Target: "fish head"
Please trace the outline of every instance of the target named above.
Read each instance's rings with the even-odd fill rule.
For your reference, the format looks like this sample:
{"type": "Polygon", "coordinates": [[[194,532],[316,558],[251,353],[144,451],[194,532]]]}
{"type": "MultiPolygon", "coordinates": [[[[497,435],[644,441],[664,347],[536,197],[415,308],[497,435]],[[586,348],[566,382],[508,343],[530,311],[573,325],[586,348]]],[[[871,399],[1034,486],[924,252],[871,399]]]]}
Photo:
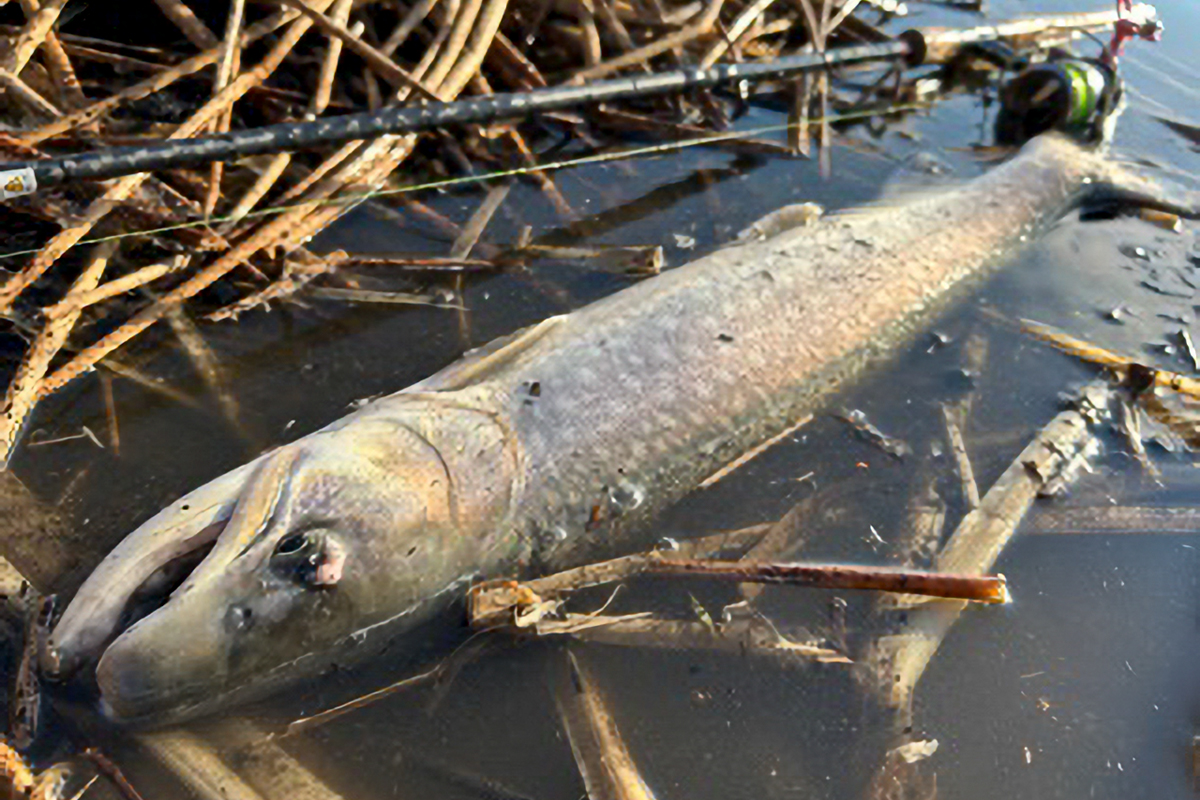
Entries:
{"type": "MultiPolygon", "coordinates": [[[[503,549],[494,534],[508,504],[504,464],[487,462],[489,455],[503,459],[503,448],[477,447],[481,472],[472,472],[462,451],[448,457],[416,425],[385,419],[366,419],[333,431],[321,432],[279,449],[260,460],[238,491],[231,513],[200,562],[156,608],[125,627],[116,622],[95,668],[102,709],[112,720],[127,722],[179,720],[257,697],[365,655],[388,638],[429,618],[452,592],[488,565],[480,556],[503,549]]],[[[69,608],[52,639],[52,646],[69,655],[77,632],[88,630],[88,608],[69,608]]],[[[103,575],[88,594],[132,597],[139,590],[131,585],[104,586],[103,575]]]]}

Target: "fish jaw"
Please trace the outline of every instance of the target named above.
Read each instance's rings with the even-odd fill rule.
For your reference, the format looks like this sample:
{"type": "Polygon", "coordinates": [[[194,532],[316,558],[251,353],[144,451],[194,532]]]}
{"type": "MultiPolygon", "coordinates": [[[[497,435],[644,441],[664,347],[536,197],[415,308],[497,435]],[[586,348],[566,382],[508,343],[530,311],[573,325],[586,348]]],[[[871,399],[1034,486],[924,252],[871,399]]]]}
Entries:
{"type": "Polygon", "coordinates": [[[428,408],[414,400],[399,417],[371,413],[337,430],[315,434],[271,453],[244,484],[235,509],[207,557],[163,605],[118,635],[104,651],[96,670],[103,711],[114,721],[133,724],[179,721],[257,697],[368,655],[389,639],[429,619],[449,604],[454,592],[476,574],[493,572],[510,562],[520,542],[507,529],[516,466],[502,430],[490,417],[468,409],[428,408]],[[466,431],[477,445],[468,452],[455,447],[466,431]],[[478,447],[480,437],[494,446],[478,447]]]}
{"type": "Polygon", "coordinates": [[[69,678],[88,662],[93,662],[118,633],[122,619],[135,595],[175,560],[213,544],[232,514],[239,496],[257,465],[255,461],[228,473],[193,491],[161,511],[126,537],[92,573],[79,590],[53,630],[42,655],[42,670],[46,676],[61,679],[69,678]]]}

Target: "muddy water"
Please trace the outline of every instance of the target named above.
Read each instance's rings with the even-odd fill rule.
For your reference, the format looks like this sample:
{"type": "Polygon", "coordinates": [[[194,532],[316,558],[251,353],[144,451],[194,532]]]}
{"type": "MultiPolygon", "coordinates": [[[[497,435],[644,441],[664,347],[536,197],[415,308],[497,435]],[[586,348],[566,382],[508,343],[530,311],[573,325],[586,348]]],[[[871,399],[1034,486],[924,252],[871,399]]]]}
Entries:
{"type": "MultiPolygon", "coordinates": [[[[1183,798],[1190,789],[1190,739],[1200,725],[1200,702],[1192,663],[1198,647],[1200,535],[1019,535],[999,562],[1017,599],[1009,608],[969,611],[947,640],[918,687],[913,725],[916,738],[938,739],[939,751],[922,767],[936,773],[941,797],[1183,798]]],[[[905,504],[924,479],[935,478],[954,523],[964,510],[946,451],[940,405],[972,389],[959,371],[969,337],[986,338],[989,352],[965,435],[981,486],[986,489],[1059,406],[1058,393],[1090,376],[1089,370],[1017,334],[1005,318],[1032,317],[1172,369],[1190,369],[1173,335],[1197,317],[1195,229],[1174,235],[1135,219],[1084,222],[1074,214],[1013,258],[1003,273],[939,321],[934,332],[829,405],[864,410],[881,429],[910,443],[914,454],[900,462],[864,441],[830,413],[716,485],[687,499],[661,521],[663,535],[681,536],[777,518],[798,501],[820,494],[809,557],[884,564],[893,554],[905,504]]],[[[122,535],[176,496],[270,446],[293,440],[343,414],[354,400],[406,386],[455,359],[463,349],[618,290],[630,280],[576,262],[544,261],[524,272],[473,279],[465,293],[468,316],[433,308],[352,307],[319,301],[246,316],[241,324],[205,327],[239,410],[235,426],[171,342],[139,354],[144,367],[199,401],[195,410],[119,380],[114,389],[121,435],[119,454],[109,442],[99,383],[84,380],[40,412],[32,439],[56,439],[89,428],[110,445],[102,450],[85,438],[25,449],[15,466],[25,484],[67,514],[82,562],[58,581],[68,591],[122,535]]],[[[647,650],[583,647],[645,778],[661,798],[861,798],[891,733],[845,669],[669,650],[647,650]]],[[[981,168],[953,148],[984,140],[990,110],[973,97],[959,97],[871,139],[859,129],[834,151],[834,180],[821,181],[814,163],[702,149],[558,173],[556,180],[581,219],[563,224],[534,186],[517,186],[484,238],[503,244],[529,223],[540,241],[556,244],[662,244],[669,266],[687,262],[782,203],[814,201],[836,210],[905,191],[904,185],[969,178],[981,168]],[[932,154],[949,168],[941,177],[921,170],[918,154],[932,154]]],[[[546,667],[562,658],[554,648],[529,647],[494,653],[464,668],[444,695],[424,690],[380,702],[283,746],[350,800],[393,797],[579,797],[584,789],[558,722],[546,667]]],[[[1159,45],[1134,44],[1124,66],[1133,91],[1116,141],[1119,153],[1152,162],[1165,174],[1197,172],[1200,156],[1152,118],[1159,113],[1200,119],[1190,40],[1200,15],[1189,3],[1163,6],[1169,37],[1159,45]]],[[[1200,475],[1189,458],[1150,448],[1164,470],[1158,483],[1147,479],[1115,440],[1068,503],[1200,506],[1200,475]]],[[[411,673],[421,658],[396,652],[379,664],[302,687],[289,701],[249,711],[266,728],[411,673]]],[[[416,222],[401,228],[364,206],[316,243],[329,250],[442,252],[447,245],[416,222]]],[[[826,631],[829,594],[773,588],[761,603],[781,628],[826,631]]],[[[118,754],[147,797],[180,796],[179,786],[115,732],[100,728],[95,735],[118,754]]],[[[617,601],[616,610],[665,609],[687,615],[689,590],[665,583],[639,583],[617,601]]],[[[852,641],[862,645],[878,627],[865,597],[850,597],[848,624],[852,641]]],[[[459,222],[469,216],[480,196],[465,191],[421,198],[459,222]]],[[[973,24],[980,18],[914,3],[908,25],[973,24]]],[[[723,587],[692,586],[691,594],[714,613],[734,597],[723,587]]],[[[1034,3],[992,2],[996,19],[1034,10],[1034,3]]],[[[739,123],[748,127],[781,122],[773,112],[757,110],[739,123]]],[[[379,289],[407,285],[376,270],[367,280],[379,289]]],[[[1037,6],[1070,11],[1095,5],[1065,1],[1037,6]]]]}

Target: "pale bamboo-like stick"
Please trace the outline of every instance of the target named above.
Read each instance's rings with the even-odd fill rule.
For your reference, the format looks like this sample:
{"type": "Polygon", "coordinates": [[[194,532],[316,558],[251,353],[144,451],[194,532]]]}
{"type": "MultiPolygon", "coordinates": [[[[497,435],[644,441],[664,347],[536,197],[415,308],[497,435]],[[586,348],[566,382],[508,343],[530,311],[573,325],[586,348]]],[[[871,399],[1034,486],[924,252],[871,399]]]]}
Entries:
{"type": "Polygon", "coordinates": [[[36,12],[29,17],[7,49],[0,53],[0,69],[10,72],[14,76],[18,76],[51,31],[66,4],[66,0],[48,0],[36,12]]]}
{"type": "MultiPolygon", "coordinates": [[[[23,271],[9,279],[0,289],[0,314],[8,309],[17,296],[35,281],[67,251],[88,233],[95,224],[129,196],[148,177],[149,173],[137,173],[120,178],[110,185],[102,196],[91,203],[78,223],[54,236],[33,258],[23,271]]],[[[167,139],[187,138],[194,135],[247,91],[264,80],[275,70],[313,23],[302,16],[292,24],[255,68],[242,74],[220,93],[211,99],[173,132],[167,139]]],[[[332,0],[316,0],[324,9],[332,0]]]]}
{"type": "MultiPolygon", "coordinates": [[[[77,310],[65,313],[48,314],[45,326],[33,341],[7,388],[0,417],[0,471],[5,470],[26,419],[37,403],[40,382],[49,370],[50,362],[65,344],[81,313],[77,310]]],[[[99,283],[110,259],[117,249],[117,242],[105,242],[95,248],[90,259],[60,305],[75,296],[93,290],[99,283]]]]}
{"type": "Polygon", "coordinates": [[[10,91],[12,96],[21,101],[24,105],[45,116],[56,118],[61,118],[63,114],[58,108],[13,73],[4,69],[0,69],[0,86],[10,91]]]}
{"type": "Polygon", "coordinates": [[[219,41],[213,32],[197,17],[193,11],[180,0],[153,0],[160,9],[191,43],[201,50],[205,50],[217,46],[219,41]]]}
{"type": "MultiPolygon", "coordinates": [[[[42,48],[43,58],[58,91],[58,102],[67,110],[76,110],[85,106],[88,102],[69,57],[57,34],[51,29],[46,35],[42,48]]],[[[22,9],[27,19],[31,19],[41,8],[39,0],[21,0],[22,9]]]]}
{"type": "Polygon", "coordinates": [[[724,36],[716,41],[700,60],[699,69],[707,69],[714,65],[729,49],[732,43],[739,39],[766,11],[776,0],[753,0],[735,19],[724,36]]]}
{"type": "Polygon", "coordinates": [[[340,40],[364,60],[381,77],[397,88],[414,88],[427,97],[436,101],[445,102],[444,98],[400,67],[394,61],[330,18],[314,8],[305,0],[278,0],[300,11],[326,34],[340,40]]]}
{"type": "Polygon", "coordinates": [[[580,85],[588,81],[600,78],[626,67],[637,65],[691,41],[709,32],[717,20],[724,0],[708,0],[707,5],[697,21],[676,32],[660,38],[651,43],[594,66],[577,71],[567,83],[571,85],[580,85]]]}
{"type": "MultiPolygon", "coordinates": [[[[216,63],[224,49],[219,44],[170,68],[166,68],[151,77],[52,122],[21,134],[20,138],[25,144],[32,145],[90,123],[123,104],[140,100],[165,88],[181,78],[186,77],[216,63]]],[[[249,45],[297,18],[298,12],[286,10],[247,28],[241,40],[242,47],[249,45]]]]}

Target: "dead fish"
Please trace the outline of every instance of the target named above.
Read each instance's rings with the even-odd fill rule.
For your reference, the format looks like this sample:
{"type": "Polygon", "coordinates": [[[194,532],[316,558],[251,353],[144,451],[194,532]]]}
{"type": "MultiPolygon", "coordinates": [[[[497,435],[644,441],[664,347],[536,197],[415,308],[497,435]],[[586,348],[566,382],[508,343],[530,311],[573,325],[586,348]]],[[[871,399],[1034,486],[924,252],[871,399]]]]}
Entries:
{"type": "Polygon", "coordinates": [[[163,723],[240,703],[370,655],[423,622],[448,615],[472,580],[556,570],[634,549],[653,518],[716,470],[814,410],[874,359],[912,341],[931,317],[1021,240],[1083,198],[1103,192],[1195,217],[1200,204],[1186,192],[1170,203],[1158,188],[1061,137],[1042,137],[990,173],[943,193],[826,217],[762,241],[730,247],[487,345],[430,377],[213,481],[170,505],[126,538],[96,569],[65,611],[45,650],[45,671],[63,676],[95,661],[102,708],[115,721],[163,723]]]}

